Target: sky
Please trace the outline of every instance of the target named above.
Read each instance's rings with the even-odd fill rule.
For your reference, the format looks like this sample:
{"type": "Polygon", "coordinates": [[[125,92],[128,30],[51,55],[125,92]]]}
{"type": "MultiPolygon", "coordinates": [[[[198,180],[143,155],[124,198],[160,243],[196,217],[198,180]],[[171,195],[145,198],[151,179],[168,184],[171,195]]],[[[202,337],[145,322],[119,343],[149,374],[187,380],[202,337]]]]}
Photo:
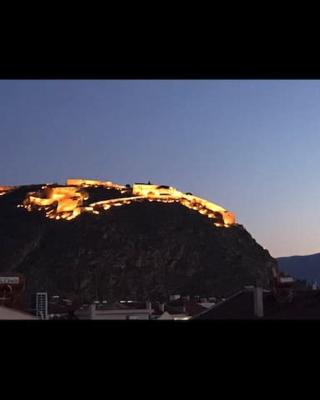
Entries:
{"type": "Polygon", "coordinates": [[[275,257],[320,252],[320,81],[306,80],[81,80],[1,80],[0,88],[0,185],[13,185],[52,182],[64,183],[67,178],[102,179],[124,184],[147,181],[169,185],[212,201],[235,213],[238,223],[242,224],[258,242],[275,257]]]}

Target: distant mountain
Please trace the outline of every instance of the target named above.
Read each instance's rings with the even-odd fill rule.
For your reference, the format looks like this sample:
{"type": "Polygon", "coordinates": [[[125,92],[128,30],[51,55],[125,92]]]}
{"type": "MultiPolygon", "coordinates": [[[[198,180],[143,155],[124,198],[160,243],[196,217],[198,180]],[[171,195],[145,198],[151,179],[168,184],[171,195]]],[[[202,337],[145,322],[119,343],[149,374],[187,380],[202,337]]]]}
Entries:
{"type": "Polygon", "coordinates": [[[320,284],[320,252],[312,255],[299,256],[283,257],[277,258],[278,264],[280,270],[289,274],[296,278],[310,282],[316,281],[320,284]]]}

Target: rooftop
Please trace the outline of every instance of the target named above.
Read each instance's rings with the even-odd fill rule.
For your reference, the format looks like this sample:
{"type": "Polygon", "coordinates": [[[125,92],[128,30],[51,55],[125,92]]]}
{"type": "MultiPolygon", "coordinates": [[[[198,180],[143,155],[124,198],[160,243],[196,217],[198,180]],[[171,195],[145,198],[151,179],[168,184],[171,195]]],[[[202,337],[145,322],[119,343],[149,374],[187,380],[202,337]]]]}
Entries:
{"type": "MultiPolygon", "coordinates": [[[[263,296],[263,303],[264,315],[261,319],[320,319],[320,290],[295,290],[291,299],[285,301],[275,297],[271,291],[264,291],[263,296]]],[[[199,320],[254,319],[258,319],[254,314],[254,292],[250,289],[244,289],[235,294],[224,301],[195,316],[193,319],[199,320]]]]}
{"type": "Polygon", "coordinates": [[[2,306],[0,306],[0,320],[32,320],[36,319],[33,315],[29,314],[10,308],[2,306]]]}

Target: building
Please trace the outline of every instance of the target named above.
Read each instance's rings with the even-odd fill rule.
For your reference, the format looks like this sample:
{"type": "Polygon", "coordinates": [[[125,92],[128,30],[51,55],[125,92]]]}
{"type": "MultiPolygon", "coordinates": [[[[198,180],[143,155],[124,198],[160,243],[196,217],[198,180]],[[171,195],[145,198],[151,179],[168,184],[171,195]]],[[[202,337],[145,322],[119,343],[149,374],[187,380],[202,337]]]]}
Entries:
{"type": "Polygon", "coordinates": [[[150,320],[153,312],[150,302],[143,303],[137,302],[129,301],[127,302],[123,302],[115,303],[111,304],[95,303],[89,305],[83,306],[74,313],[75,317],[81,320],[150,320]]]}
{"type": "Polygon", "coordinates": [[[157,185],[141,183],[134,183],[132,189],[132,195],[137,196],[154,197],[169,196],[173,198],[181,198],[183,195],[183,193],[172,187],[164,185],[157,185]]]}
{"type": "Polygon", "coordinates": [[[192,316],[197,315],[205,310],[208,304],[211,306],[215,303],[202,303],[201,300],[192,299],[188,298],[184,298],[179,295],[171,295],[168,303],[162,304],[155,304],[153,307],[154,311],[153,318],[161,320],[187,320],[192,318],[192,316]]]}
{"type": "Polygon", "coordinates": [[[269,320],[290,319],[294,320],[313,319],[320,319],[320,290],[295,290],[284,292],[277,292],[255,287],[247,287],[227,298],[223,301],[194,316],[192,320],[249,320],[260,319],[269,320]]]}
{"type": "Polygon", "coordinates": [[[21,206],[25,208],[29,211],[36,210],[46,210],[46,217],[61,219],[59,218],[72,219],[79,215],[83,210],[83,201],[88,199],[88,194],[80,188],[76,186],[43,186],[42,189],[36,192],[29,192],[21,206]]]}
{"type": "Polygon", "coordinates": [[[50,300],[48,302],[48,319],[76,319],[74,316],[74,312],[77,307],[71,300],[66,299],[62,299],[61,300],[59,296],[52,296],[50,300]]]}
{"type": "Polygon", "coordinates": [[[157,320],[188,320],[192,317],[190,315],[189,317],[186,313],[172,314],[171,314],[167,311],[166,311],[158,317],[157,320]]]}
{"type": "Polygon", "coordinates": [[[77,310],[73,314],[76,319],[89,320],[187,320],[205,310],[214,303],[202,303],[195,299],[185,299],[175,294],[167,303],[153,302],[149,301],[145,302],[131,301],[122,301],[109,304],[105,302],[101,303],[97,301],[90,305],[88,304],[82,306],[77,310]]]}

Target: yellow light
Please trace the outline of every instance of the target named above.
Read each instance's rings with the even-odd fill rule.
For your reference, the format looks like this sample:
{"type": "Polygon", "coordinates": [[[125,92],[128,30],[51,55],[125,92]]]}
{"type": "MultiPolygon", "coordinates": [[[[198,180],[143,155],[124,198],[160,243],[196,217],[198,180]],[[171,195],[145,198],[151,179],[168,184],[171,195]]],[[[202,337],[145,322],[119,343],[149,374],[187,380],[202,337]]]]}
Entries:
{"type": "MultiPolygon", "coordinates": [[[[167,204],[176,202],[190,209],[192,209],[209,218],[215,218],[215,213],[219,213],[223,219],[223,223],[215,223],[215,226],[222,226],[229,227],[235,223],[235,218],[234,214],[213,203],[198,197],[180,192],[174,188],[155,185],[137,184],[133,184],[132,191],[133,196],[119,199],[111,199],[90,204],[88,207],[83,207],[83,201],[88,200],[89,196],[87,192],[79,189],[79,187],[103,187],[107,189],[115,189],[123,193],[131,192],[125,186],[114,184],[109,181],[101,181],[77,179],[67,179],[67,186],[42,186],[42,191],[29,193],[21,206],[30,211],[34,209],[47,211],[45,215],[49,218],[64,219],[70,220],[75,218],[83,212],[91,212],[95,214],[100,214],[96,207],[101,207],[105,210],[109,209],[113,206],[129,205],[133,202],[147,201],[151,202],[155,201],[167,204]]],[[[0,195],[6,194],[8,188],[0,186],[0,195]]]]}

